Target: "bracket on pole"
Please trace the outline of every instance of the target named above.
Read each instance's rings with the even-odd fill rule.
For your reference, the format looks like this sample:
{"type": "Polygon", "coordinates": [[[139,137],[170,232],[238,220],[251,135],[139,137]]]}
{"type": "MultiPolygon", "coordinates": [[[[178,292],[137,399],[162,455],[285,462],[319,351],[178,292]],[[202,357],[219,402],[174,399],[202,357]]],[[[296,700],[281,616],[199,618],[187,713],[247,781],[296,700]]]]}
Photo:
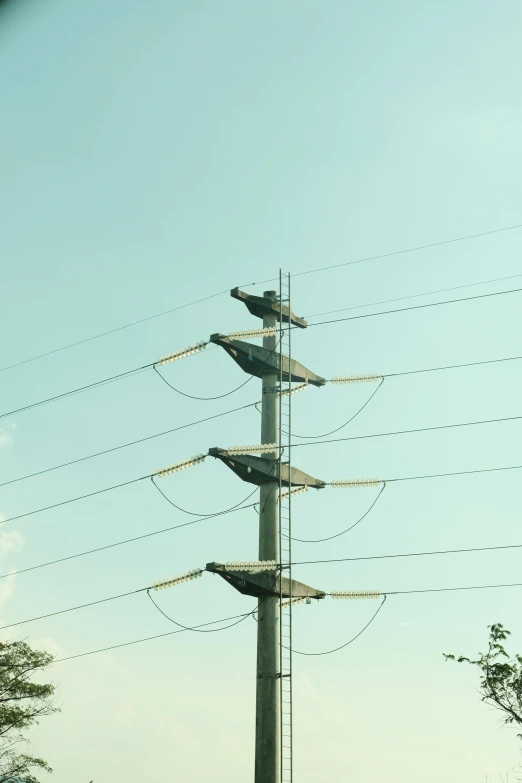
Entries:
{"type": "Polygon", "coordinates": [[[220,333],[210,335],[210,342],[221,346],[245,372],[261,378],[267,374],[280,373],[280,364],[282,358],[283,370],[283,382],[288,382],[290,373],[292,382],[307,383],[317,386],[322,386],[326,384],[326,379],[317,375],[300,363],[285,356],[281,357],[279,353],[247,342],[232,339],[220,333]]]}
{"type": "Polygon", "coordinates": [[[279,467],[279,462],[272,459],[248,455],[236,456],[229,455],[227,451],[218,447],[209,448],[208,455],[219,459],[244,481],[260,486],[269,483],[279,483],[279,475],[281,471],[281,485],[285,487],[298,487],[305,486],[318,489],[324,488],[326,483],[296,468],[283,463],[279,467]]]}
{"type": "Polygon", "coordinates": [[[248,294],[237,287],[230,291],[232,297],[244,303],[251,314],[260,318],[267,314],[271,313],[277,315],[277,321],[279,321],[282,314],[282,321],[286,323],[290,323],[300,328],[305,328],[308,326],[307,321],[303,318],[297,317],[291,310],[289,306],[281,305],[275,298],[275,292],[265,292],[273,294],[273,298],[268,296],[260,297],[248,294]]]}
{"type": "Polygon", "coordinates": [[[311,598],[319,600],[326,597],[326,593],[309,586],[296,580],[290,580],[286,577],[276,576],[273,571],[255,572],[236,571],[227,569],[223,564],[213,562],[206,565],[206,570],[212,573],[216,573],[242,594],[252,596],[257,598],[267,596],[289,598],[311,598]]]}

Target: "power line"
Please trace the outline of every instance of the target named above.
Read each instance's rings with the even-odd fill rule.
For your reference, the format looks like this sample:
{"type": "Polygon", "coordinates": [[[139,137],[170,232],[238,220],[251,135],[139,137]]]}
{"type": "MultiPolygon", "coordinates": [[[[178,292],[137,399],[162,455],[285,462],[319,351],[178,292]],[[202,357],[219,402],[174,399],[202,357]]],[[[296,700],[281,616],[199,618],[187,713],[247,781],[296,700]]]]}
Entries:
{"type": "Polygon", "coordinates": [[[204,630],[200,629],[196,626],[186,626],[174,620],[162,610],[152,597],[150,593],[150,587],[147,591],[147,596],[158,611],[170,622],[176,625],[186,631],[191,631],[199,633],[214,633],[226,630],[237,625],[245,620],[250,616],[253,616],[258,610],[257,606],[249,613],[241,617],[241,619],[237,620],[231,624],[218,629],[208,629],[204,630]]]}
{"type": "Polygon", "coordinates": [[[339,431],[355,420],[358,416],[367,406],[375,396],[383,385],[385,378],[381,376],[379,384],[362,406],[347,420],[343,424],[331,431],[317,435],[303,435],[292,432],[293,433],[284,433],[292,436],[293,437],[302,438],[321,438],[335,433],[339,431]]]}
{"type": "MultiPolygon", "coordinates": [[[[152,483],[158,491],[168,503],[178,510],[189,515],[199,517],[204,517],[209,515],[198,513],[186,510],[174,503],[161,489],[154,480],[154,476],[152,476],[151,481],[152,483]]],[[[234,510],[252,497],[257,491],[257,487],[250,493],[243,500],[231,507],[211,515],[213,516],[220,514],[224,514],[234,510]]]]}
{"type": "MultiPolygon", "coordinates": [[[[329,320],[313,323],[308,325],[309,328],[336,323],[375,317],[386,315],[418,310],[452,304],[458,304],[471,301],[514,293],[520,293],[522,288],[512,289],[504,291],[480,294],[469,297],[463,297],[458,299],[439,301],[441,302],[428,303],[374,313],[368,313],[329,320]]],[[[295,329],[300,327],[293,326],[287,328],[295,329]]]]}
{"type": "MultiPolygon", "coordinates": [[[[74,655],[59,659],[55,659],[52,663],[57,663],[109,651],[161,638],[177,634],[186,632],[185,628],[177,630],[138,639],[127,642],[74,655]]],[[[251,613],[229,617],[193,626],[190,630],[194,630],[208,626],[236,619],[239,617],[248,617],[251,613]]]]}
{"type": "MultiPolygon", "coordinates": [[[[150,595],[151,586],[142,588],[113,596],[107,597],[86,603],[47,613],[46,614],[14,622],[0,627],[0,630],[4,630],[21,625],[80,610],[93,606],[105,603],[146,592],[154,605],[162,615],[171,622],[179,626],[185,630],[196,630],[197,626],[192,627],[183,625],[175,621],[167,615],[161,609],[154,601],[150,595]]],[[[378,591],[381,596],[420,594],[439,592],[472,591],[477,590],[522,587],[522,583],[509,583],[511,584],[461,586],[453,587],[431,588],[397,591],[378,591]]],[[[254,610],[242,616],[246,618],[257,612],[257,606],[254,610]]],[[[336,648],[333,652],[340,648],[336,648]]]]}
{"type": "Polygon", "coordinates": [[[110,453],[179,431],[203,423],[255,406],[258,403],[250,403],[221,413],[210,416],[157,433],[98,452],[47,468],[13,479],[0,483],[0,487],[15,483],[66,467],[110,453]]]}
{"type": "Polygon", "coordinates": [[[443,371],[491,364],[512,361],[516,361],[522,359],[522,356],[515,356],[513,357],[499,358],[458,364],[413,370],[386,374],[380,377],[396,377],[433,372],[443,371]]]}
{"type": "MultiPolygon", "coordinates": [[[[40,564],[15,571],[17,577],[24,573],[55,565],[64,562],[137,541],[169,532],[220,516],[254,507],[258,504],[253,503],[230,510],[204,516],[198,519],[172,526],[92,549],[40,564]]],[[[455,554],[514,549],[522,548],[522,544],[467,548],[451,550],[445,550],[384,555],[367,556],[307,561],[294,561],[291,565],[303,565],[371,560],[401,558],[455,554]]],[[[4,579],[13,575],[12,573],[0,574],[0,579],[4,579]]]]}
{"type": "Polygon", "coordinates": [[[44,507],[12,517],[3,520],[2,524],[33,515],[56,508],[91,497],[126,486],[151,478],[151,474],[108,487],[83,495],[79,496],[48,506],[44,507]]]}
{"type": "Polygon", "coordinates": [[[190,399],[201,401],[217,400],[231,395],[242,388],[252,380],[254,376],[251,376],[241,384],[230,391],[221,395],[206,397],[197,396],[188,394],[181,391],[168,382],[164,376],[159,372],[156,366],[152,367],[156,373],[167,386],[177,393],[190,399]]]}
{"type": "Polygon", "coordinates": [[[184,309],[228,293],[228,288],[226,290],[198,299],[141,319],[126,324],[115,328],[66,345],[37,355],[4,367],[0,368],[0,373],[40,359],[101,338],[132,327],[137,325],[166,315],[179,310],[184,309]]]}
{"type": "MultiPolygon", "coordinates": [[[[33,408],[77,393],[142,371],[152,367],[161,379],[174,391],[189,398],[199,400],[215,400],[229,396],[240,389],[252,380],[253,375],[243,383],[228,392],[221,395],[206,397],[201,397],[185,393],[170,384],[158,371],[154,362],[140,367],[84,386],[0,415],[1,418],[33,408]]],[[[319,322],[308,326],[317,326],[384,315],[393,314],[449,304],[456,304],[490,297],[522,292],[522,288],[498,292],[494,292],[457,299],[419,305],[375,313],[371,313],[319,322]]],[[[454,369],[458,367],[472,366],[516,359],[521,357],[514,357],[510,359],[487,360],[482,362],[469,363],[442,368],[390,374],[380,377],[388,377],[411,374],[415,372],[426,372],[438,369],[454,369]]]]}
{"type": "Polygon", "coordinates": [[[0,419],[51,403],[103,385],[129,377],[150,368],[154,365],[151,363],[138,368],[123,372],[77,388],[53,396],[24,406],[20,408],[16,409],[0,414],[0,419]]]}
{"type": "MultiPolygon", "coordinates": [[[[255,407],[258,403],[251,403],[186,424],[157,433],[89,455],[79,458],[4,482],[0,483],[0,487],[28,479],[84,461],[94,458],[157,438],[202,423],[246,409],[250,407],[255,407]]],[[[385,378],[398,377],[424,373],[444,371],[491,364],[521,360],[522,356],[514,356],[459,364],[384,374],[378,377],[385,378]]],[[[370,400],[355,414],[360,413],[370,400]]],[[[306,444],[293,444],[297,446],[306,444]]],[[[306,437],[297,435],[295,437],[306,437]]]]}
{"type": "Polygon", "coordinates": [[[339,651],[352,643],[363,634],[366,630],[373,622],[383,607],[388,596],[395,595],[399,595],[422,594],[434,592],[447,592],[477,590],[503,588],[522,587],[522,583],[518,584],[486,585],[464,587],[442,588],[437,588],[417,590],[399,591],[384,591],[379,594],[384,597],[378,608],[370,620],[357,635],[344,644],[330,650],[318,652],[313,652],[299,651],[292,647],[292,653],[305,656],[322,656],[331,654],[339,651]]]}
{"type": "Polygon", "coordinates": [[[514,416],[488,420],[482,420],[443,425],[437,425],[429,427],[381,433],[377,433],[324,440],[319,440],[302,443],[291,443],[292,447],[312,446],[333,443],[375,438],[428,432],[441,430],[501,423],[522,420],[522,416],[514,416]]]}
{"type": "MultiPolygon", "coordinates": [[[[191,395],[181,391],[168,382],[155,366],[157,362],[153,362],[76,388],[4,413],[0,414],[0,419],[57,401],[97,387],[135,375],[152,367],[164,383],[177,393],[189,398],[199,400],[217,400],[231,395],[251,381],[254,376],[249,377],[246,381],[233,389],[221,395],[206,397],[191,395]]],[[[499,292],[495,292],[464,298],[420,305],[394,310],[365,314],[315,323],[308,326],[316,326],[402,312],[443,305],[463,302],[488,297],[521,292],[522,288],[499,292]]],[[[492,363],[517,360],[522,357],[509,357],[478,362],[458,364],[444,367],[397,373],[391,373],[379,377],[394,377],[425,372],[432,372],[440,370],[454,369],[492,363]]],[[[300,437],[321,437],[319,436],[296,436],[300,437]]]]}
{"type": "Polygon", "coordinates": [[[386,483],[405,481],[422,480],[436,478],[458,476],[484,473],[505,471],[512,470],[521,469],[522,465],[516,465],[518,466],[496,467],[490,468],[451,472],[418,476],[400,477],[398,478],[386,479],[386,483]]]}
{"type": "Polygon", "coordinates": [[[522,587],[522,583],[510,583],[508,584],[486,585],[465,586],[441,588],[433,588],[412,590],[394,591],[386,591],[386,595],[399,595],[420,594],[442,592],[469,591],[477,590],[505,588],[522,587]]]}
{"type": "Polygon", "coordinates": [[[328,655],[338,651],[348,646],[358,639],[367,629],[373,622],[385,604],[387,596],[385,594],[381,603],[376,611],[370,620],[359,633],[343,645],[327,651],[317,652],[306,652],[297,650],[292,647],[291,651],[296,654],[306,656],[319,656],[328,655]]]}
{"type": "Polygon", "coordinates": [[[522,544],[516,544],[514,545],[503,545],[443,550],[420,552],[399,553],[382,555],[361,556],[353,557],[331,559],[308,561],[295,561],[291,565],[301,565],[322,564],[344,562],[354,562],[376,560],[417,557],[445,555],[452,554],[462,554],[480,552],[509,550],[522,548],[522,544]]]}
{"type": "MultiPolygon", "coordinates": [[[[157,433],[89,455],[79,458],[4,482],[0,483],[0,487],[28,479],[84,461],[94,458],[157,438],[202,423],[246,409],[250,407],[255,407],[258,403],[252,403],[186,424],[157,433]]],[[[522,356],[514,356],[460,364],[384,374],[379,377],[383,378],[396,377],[425,373],[451,370],[483,365],[521,360],[522,356]]],[[[362,411],[362,407],[356,415],[362,411]]]]}
{"type": "MultiPolygon", "coordinates": [[[[210,295],[128,323],[89,337],[42,353],[18,362],[0,368],[0,373],[14,368],[104,337],[140,324],[195,305],[229,293],[229,288],[210,295]]],[[[296,273],[294,277],[324,272],[334,269],[372,261],[403,254],[407,254],[448,244],[461,242],[492,235],[512,231],[522,228],[522,224],[496,229],[435,242],[357,259],[339,264],[317,268],[296,273]]],[[[240,287],[248,287],[274,281],[279,278],[268,279],[244,284],[240,287]]]]}
{"type": "MultiPolygon", "coordinates": [[[[152,362],[137,368],[126,371],[67,391],[51,397],[40,400],[10,411],[0,414],[0,419],[20,413],[38,407],[73,396],[80,393],[131,377],[152,368],[161,380],[177,393],[186,397],[191,397],[191,395],[185,393],[172,386],[156,369],[157,362],[152,362]]],[[[234,389],[222,395],[215,397],[193,397],[193,399],[208,400],[220,399],[229,396],[243,386],[247,381],[234,389]]]]}
{"type": "MultiPolygon", "coordinates": [[[[256,503],[253,503],[230,510],[207,515],[200,518],[151,532],[143,534],[127,539],[77,553],[16,571],[17,578],[24,573],[55,565],[70,560],[75,559],[137,541],[166,533],[171,531],[189,526],[220,516],[222,516],[256,506],[256,503]]],[[[0,579],[4,579],[12,576],[12,573],[0,574],[0,579]]]]}
{"type": "MultiPolygon", "coordinates": [[[[63,501],[3,520],[2,524],[33,515],[59,507],[126,486],[151,478],[154,474],[147,474],[147,475],[124,482],[63,501]]],[[[452,472],[420,476],[389,478],[385,480],[386,483],[443,477],[502,471],[520,469],[522,465],[513,466],[499,467],[452,472]]],[[[406,434],[412,432],[419,432],[427,430],[411,430],[401,432],[377,434],[365,436],[355,436],[351,438],[336,439],[340,441],[357,440],[362,438],[375,437],[396,434],[406,434]]],[[[509,421],[522,418],[522,417],[512,417],[510,418],[475,423],[491,423],[494,421],[509,421]]],[[[448,427],[465,426],[468,425],[444,425],[440,427],[427,428],[428,430],[443,429],[448,427]]],[[[306,443],[304,444],[291,444],[294,445],[315,445],[315,443],[306,443]]]]}
{"type": "Polygon", "coordinates": [[[513,279],[522,277],[522,273],[503,277],[497,278],[445,288],[403,296],[385,300],[350,306],[350,307],[327,311],[319,313],[305,315],[304,318],[310,318],[358,309],[412,299],[424,296],[432,295],[454,291],[498,282],[502,282],[513,279]]]}
{"type": "MultiPolygon", "coordinates": [[[[246,385],[255,377],[251,376],[245,381],[238,386],[221,395],[205,397],[192,395],[181,391],[168,382],[166,378],[158,371],[157,364],[162,364],[162,359],[140,367],[84,385],[22,407],[0,414],[0,419],[57,401],[75,395],[84,391],[99,387],[137,374],[151,368],[155,371],[156,375],[172,390],[181,395],[188,398],[203,401],[209,401],[218,400],[230,396],[246,385]]],[[[267,360],[271,357],[275,349],[268,355],[267,360]]],[[[193,355],[188,353],[185,356],[193,355]]]]}
{"type": "MultiPolygon", "coordinates": [[[[403,254],[407,254],[437,247],[449,244],[461,242],[505,232],[516,230],[522,228],[522,224],[515,225],[473,234],[469,234],[463,236],[412,247],[395,251],[362,258],[347,262],[294,273],[291,277],[296,277],[323,272],[347,266],[359,264],[403,254]]],[[[268,281],[259,281],[262,282],[270,282],[268,281]]]]}
{"type": "Polygon", "coordinates": [[[12,623],[0,627],[0,630],[5,630],[13,627],[43,619],[67,613],[100,604],[112,601],[147,591],[150,588],[143,588],[136,590],[113,596],[108,597],[87,603],[48,613],[43,615],[12,623]]]}
{"type": "Polygon", "coordinates": [[[292,541],[296,541],[302,543],[322,543],[339,537],[350,531],[367,517],[377,503],[383,492],[386,487],[386,483],[383,483],[382,487],[370,506],[367,510],[356,522],[346,529],[338,533],[331,536],[318,539],[300,539],[292,536],[292,541]]]}
{"type": "MultiPolygon", "coordinates": [[[[254,613],[250,612],[225,618],[189,627],[183,627],[177,630],[142,638],[119,644],[90,651],[59,659],[55,659],[53,663],[62,662],[99,653],[130,646],[183,632],[192,631],[208,626],[237,619],[241,617],[245,618],[250,616],[254,613]]],[[[522,587],[522,583],[514,583],[510,584],[469,586],[450,588],[437,588],[407,591],[387,591],[382,593],[383,597],[393,595],[421,594],[425,593],[438,592],[467,591],[489,589],[522,587]]],[[[316,655],[329,654],[343,648],[360,636],[377,615],[374,615],[369,624],[355,637],[347,643],[331,651],[324,653],[306,653],[293,650],[295,653],[306,655],[316,655]]],[[[383,601],[378,611],[382,608],[383,601]]]]}

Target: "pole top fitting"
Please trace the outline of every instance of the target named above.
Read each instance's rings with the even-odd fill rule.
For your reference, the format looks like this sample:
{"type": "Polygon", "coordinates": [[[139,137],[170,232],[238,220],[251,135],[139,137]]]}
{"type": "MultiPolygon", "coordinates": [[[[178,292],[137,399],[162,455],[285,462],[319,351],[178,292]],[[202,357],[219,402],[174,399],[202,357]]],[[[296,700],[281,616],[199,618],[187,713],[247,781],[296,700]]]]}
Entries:
{"type": "Polygon", "coordinates": [[[231,289],[231,296],[236,299],[243,302],[251,314],[260,318],[268,314],[273,314],[279,322],[281,315],[283,323],[289,323],[305,329],[308,325],[306,320],[296,316],[286,304],[281,305],[278,297],[276,291],[265,291],[263,297],[255,296],[247,293],[237,288],[231,289]]]}

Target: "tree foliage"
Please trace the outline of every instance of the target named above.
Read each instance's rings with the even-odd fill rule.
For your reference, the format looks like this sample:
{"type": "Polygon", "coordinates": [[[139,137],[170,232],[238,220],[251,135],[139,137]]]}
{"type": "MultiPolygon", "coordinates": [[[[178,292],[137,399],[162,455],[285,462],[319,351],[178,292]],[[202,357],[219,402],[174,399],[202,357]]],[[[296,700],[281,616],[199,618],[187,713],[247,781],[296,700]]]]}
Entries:
{"type": "Polygon", "coordinates": [[[465,663],[478,667],[481,673],[480,686],[483,701],[493,705],[503,713],[504,723],[509,725],[516,724],[522,727],[522,655],[516,655],[511,659],[503,644],[511,633],[498,623],[489,627],[489,644],[487,653],[480,653],[476,659],[448,654],[444,656],[447,660],[455,660],[459,663],[465,663]]]}
{"type": "Polygon", "coordinates": [[[50,684],[42,684],[33,680],[34,676],[39,674],[49,666],[53,659],[50,654],[33,649],[23,641],[0,643],[0,783],[6,783],[13,780],[22,780],[26,783],[38,783],[37,778],[31,773],[31,769],[53,771],[43,759],[33,757],[20,751],[28,741],[23,732],[33,725],[38,723],[41,717],[57,712],[54,700],[54,686],[50,684]]]}

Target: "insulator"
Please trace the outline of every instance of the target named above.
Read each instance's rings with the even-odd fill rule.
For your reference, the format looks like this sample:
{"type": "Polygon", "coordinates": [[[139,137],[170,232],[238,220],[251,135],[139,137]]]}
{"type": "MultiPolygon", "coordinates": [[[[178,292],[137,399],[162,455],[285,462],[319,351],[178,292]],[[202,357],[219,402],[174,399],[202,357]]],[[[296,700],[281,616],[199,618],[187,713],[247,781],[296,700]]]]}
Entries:
{"type": "Polygon", "coordinates": [[[366,479],[351,479],[337,480],[330,482],[330,486],[337,488],[349,488],[368,487],[377,486],[384,482],[376,478],[368,478],[366,479]]]}
{"type": "Polygon", "coordinates": [[[171,474],[191,467],[200,464],[206,458],[207,454],[201,454],[194,457],[159,470],[154,474],[159,477],[163,477],[171,474]]]}
{"type": "Polygon", "coordinates": [[[370,591],[334,591],[330,594],[333,599],[376,599],[382,596],[384,594],[382,592],[369,590],[370,591]]]}
{"type": "Polygon", "coordinates": [[[255,571],[276,570],[276,562],[273,560],[269,560],[265,561],[232,561],[224,563],[225,568],[228,570],[237,571],[255,571]]]}
{"type": "Polygon", "coordinates": [[[231,339],[252,338],[270,336],[276,336],[277,332],[277,327],[268,327],[256,329],[235,331],[231,332],[226,336],[231,339]]]}
{"type": "Polygon", "coordinates": [[[286,397],[292,394],[306,390],[308,387],[308,383],[303,383],[289,389],[287,388],[280,391],[281,397],[286,397]]]}
{"type": "Polygon", "coordinates": [[[230,447],[226,449],[226,453],[231,456],[247,455],[251,453],[267,453],[276,451],[278,448],[277,444],[274,443],[270,444],[262,444],[230,447]]]}
{"type": "Polygon", "coordinates": [[[208,343],[207,341],[202,341],[198,343],[183,350],[178,351],[168,355],[158,360],[157,364],[161,365],[165,365],[172,362],[186,357],[196,353],[204,349],[208,343]]]}
{"type": "Polygon", "coordinates": [[[309,486],[306,485],[302,486],[293,488],[289,491],[282,492],[280,495],[281,500],[282,499],[287,499],[291,494],[292,496],[298,494],[308,491],[308,487],[309,486]]]}
{"type": "Polygon", "coordinates": [[[156,590],[166,589],[167,588],[202,576],[203,571],[200,569],[193,569],[173,578],[158,581],[153,584],[153,589],[156,590]]]}
{"type": "Polygon", "coordinates": [[[307,604],[311,604],[311,599],[308,595],[308,597],[298,597],[282,602],[281,607],[281,608],[285,609],[289,607],[291,603],[291,605],[298,604],[306,602],[307,604]]]}
{"type": "Polygon", "coordinates": [[[379,380],[383,377],[378,375],[372,374],[364,374],[360,375],[336,376],[330,379],[331,384],[346,384],[368,382],[374,382],[379,380]]]}

